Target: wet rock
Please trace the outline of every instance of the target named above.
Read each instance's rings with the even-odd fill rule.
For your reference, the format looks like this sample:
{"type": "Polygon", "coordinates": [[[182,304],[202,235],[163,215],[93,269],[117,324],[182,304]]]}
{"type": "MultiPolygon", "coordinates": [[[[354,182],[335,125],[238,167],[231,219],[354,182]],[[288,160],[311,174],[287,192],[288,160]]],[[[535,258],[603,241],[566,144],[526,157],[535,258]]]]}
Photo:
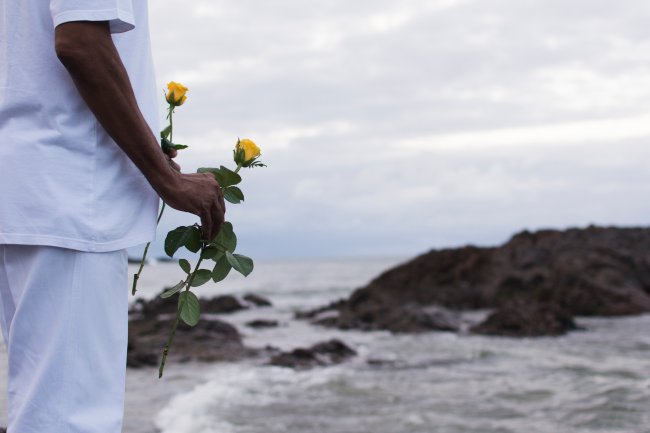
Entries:
{"type": "Polygon", "coordinates": [[[231,313],[249,308],[236,297],[231,295],[223,295],[208,299],[200,299],[202,312],[216,314],[231,313]]]}
{"type": "Polygon", "coordinates": [[[324,306],[315,309],[302,311],[297,311],[294,316],[298,319],[313,319],[320,314],[333,311],[337,311],[342,308],[347,304],[347,299],[340,299],[324,306]]]}
{"type": "Polygon", "coordinates": [[[365,304],[363,309],[357,310],[352,313],[349,309],[344,309],[337,314],[329,312],[322,313],[313,318],[312,323],[329,327],[337,327],[341,329],[386,330],[396,333],[416,333],[430,331],[458,331],[461,324],[460,315],[447,309],[433,305],[427,306],[421,306],[414,304],[409,304],[401,306],[374,303],[372,304],[365,304]]]}
{"type": "Polygon", "coordinates": [[[255,319],[257,320],[253,320],[246,323],[246,326],[253,328],[265,328],[278,327],[280,323],[276,320],[264,319],[255,319]]]}
{"type": "MultiPolygon", "coordinates": [[[[129,312],[131,316],[135,316],[154,317],[158,315],[175,314],[177,310],[177,297],[175,296],[164,299],[157,296],[148,301],[141,298],[136,299],[129,312]]],[[[168,289],[166,287],[163,292],[168,289]]]]}
{"type": "MultiPolygon", "coordinates": [[[[176,314],[179,296],[175,295],[164,299],[158,296],[148,301],[137,299],[131,309],[131,314],[137,317],[141,316],[148,317],[152,317],[160,315],[165,315],[176,314]]],[[[249,307],[236,297],[231,295],[221,295],[209,299],[201,298],[199,300],[202,313],[215,314],[226,314],[246,309],[249,307]]]]}
{"type": "MultiPolygon", "coordinates": [[[[650,228],[605,228],[592,226],[585,229],[572,229],[564,231],[544,230],[532,233],[525,231],[516,235],[503,246],[492,248],[466,247],[431,251],[383,273],[364,287],[357,290],[347,299],[310,311],[297,313],[296,317],[340,328],[372,329],[385,329],[397,332],[417,332],[438,328],[432,325],[426,310],[429,306],[439,306],[454,310],[493,309],[519,301],[530,304],[553,304],[573,315],[598,316],[614,316],[650,312],[650,228]]],[[[450,319],[449,329],[455,328],[455,321],[450,319]]]]}
{"type": "Polygon", "coordinates": [[[470,329],[470,333],[499,336],[522,337],[556,336],[565,334],[569,331],[577,329],[575,322],[569,313],[561,307],[551,304],[526,304],[522,302],[517,302],[500,307],[489,315],[484,321],[470,329]]]}
{"type": "Polygon", "coordinates": [[[356,356],[356,352],[340,340],[333,339],[328,341],[319,343],[309,348],[297,348],[290,352],[282,352],[272,357],[269,363],[271,365],[292,368],[300,370],[310,369],[315,367],[332,365],[341,363],[354,356],[356,356]]]}
{"type": "Polygon", "coordinates": [[[272,306],[272,305],[271,301],[264,297],[256,294],[247,294],[242,298],[246,301],[256,306],[261,307],[272,306]]]}
{"type": "MultiPolygon", "coordinates": [[[[152,367],[157,366],[159,362],[159,357],[160,353],[155,353],[140,348],[132,341],[138,339],[129,334],[129,340],[127,348],[127,367],[133,368],[152,367]]],[[[160,352],[162,349],[161,345],[160,352]]]]}
{"type": "MultiPolygon", "coordinates": [[[[192,328],[182,323],[178,327],[168,359],[172,362],[202,361],[206,362],[233,361],[256,355],[257,351],[244,346],[240,335],[235,327],[223,321],[202,319],[196,326],[192,328]]],[[[159,320],[155,318],[148,317],[131,320],[129,324],[129,345],[127,353],[127,365],[137,367],[158,365],[163,348],[171,331],[174,319],[159,320]]]]}

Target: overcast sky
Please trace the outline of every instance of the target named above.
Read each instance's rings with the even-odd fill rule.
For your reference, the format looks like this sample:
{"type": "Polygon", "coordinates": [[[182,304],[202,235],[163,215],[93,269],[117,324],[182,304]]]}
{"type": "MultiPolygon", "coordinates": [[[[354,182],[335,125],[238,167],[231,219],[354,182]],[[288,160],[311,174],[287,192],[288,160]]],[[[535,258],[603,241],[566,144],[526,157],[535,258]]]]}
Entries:
{"type": "MultiPolygon", "coordinates": [[[[243,253],[256,257],[413,255],[433,247],[498,244],[524,228],[583,226],[590,224],[647,225],[650,220],[650,142],[650,4],[642,0],[318,0],[238,0],[150,1],[154,54],[161,91],[167,81],[176,79],[189,87],[187,104],[177,110],[175,141],[192,146],[177,159],[187,172],[204,165],[231,165],[231,149],[237,137],[249,137],[261,145],[268,168],[244,171],[243,189],[248,200],[242,205],[228,207],[227,218],[234,223],[243,253]]],[[[168,229],[197,221],[192,216],[169,212],[158,233],[161,241],[168,229]]]]}

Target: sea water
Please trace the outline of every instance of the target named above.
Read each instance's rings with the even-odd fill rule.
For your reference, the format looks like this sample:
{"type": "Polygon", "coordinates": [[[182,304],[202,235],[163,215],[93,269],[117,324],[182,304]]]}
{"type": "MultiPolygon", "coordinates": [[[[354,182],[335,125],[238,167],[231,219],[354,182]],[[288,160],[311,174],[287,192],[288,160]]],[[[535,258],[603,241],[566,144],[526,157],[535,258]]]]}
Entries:
{"type": "MultiPolygon", "coordinates": [[[[401,261],[397,258],[375,259],[306,260],[261,262],[250,279],[234,278],[225,284],[201,289],[210,294],[256,292],[271,299],[275,307],[253,309],[221,317],[240,328],[246,345],[256,347],[271,345],[287,350],[338,337],[360,353],[355,359],[341,365],[304,371],[267,366],[258,361],[216,364],[211,366],[176,365],[168,380],[179,385],[160,400],[152,414],[150,430],[166,433],[576,433],[591,432],[650,433],[650,315],[615,319],[577,318],[584,330],[558,338],[516,339],[437,333],[414,335],[393,335],[387,332],[340,331],[317,327],[292,319],[295,310],[319,306],[347,295],[385,269],[401,261]],[[259,318],[279,320],[279,328],[256,330],[245,327],[245,322],[259,318]]],[[[175,270],[173,265],[163,264],[155,274],[161,277],[175,270]]],[[[485,313],[466,314],[466,321],[479,320],[485,313]]],[[[151,283],[148,294],[160,290],[161,281],[151,283]]],[[[138,392],[152,392],[150,388],[138,392]]]]}
{"type": "MultiPolygon", "coordinates": [[[[201,295],[257,293],[269,298],[275,306],[252,309],[219,317],[238,326],[248,347],[272,345],[287,350],[338,337],[359,352],[357,357],[341,365],[305,371],[266,366],[259,360],[212,364],[169,364],[163,380],[158,380],[155,368],[128,371],[124,433],[568,433],[650,433],[650,315],[624,318],[577,318],[584,330],[558,338],[516,339],[437,333],[414,335],[392,335],[387,332],[340,331],[313,326],[293,319],[294,311],[317,306],[344,297],[387,268],[401,262],[400,258],[364,259],[256,261],[256,271],[246,279],[233,275],[225,282],[196,290],[201,295]],[[281,322],[277,328],[255,330],[245,327],[246,321],[263,318],[281,322]]],[[[166,285],[173,285],[183,276],[175,263],[161,263],[145,267],[139,292],[145,299],[156,295],[166,285]]],[[[486,312],[465,315],[467,321],[479,320],[486,312]]],[[[0,363],[6,363],[4,352],[0,353],[0,363]]]]}

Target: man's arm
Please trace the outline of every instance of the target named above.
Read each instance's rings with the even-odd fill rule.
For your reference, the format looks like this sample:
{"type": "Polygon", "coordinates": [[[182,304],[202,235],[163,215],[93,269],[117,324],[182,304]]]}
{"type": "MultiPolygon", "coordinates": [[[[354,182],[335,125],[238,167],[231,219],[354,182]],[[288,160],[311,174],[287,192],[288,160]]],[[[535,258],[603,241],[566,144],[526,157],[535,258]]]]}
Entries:
{"type": "Polygon", "coordinates": [[[80,21],[61,24],[55,28],[55,47],[57,55],[70,74],[80,94],[106,131],[144,175],[154,189],[167,204],[177,209],[198,215],[201,219],[204,237],[210,240],[214,238],[224,220],[225,204],[218,184],[211,174],[181,174],[171,166],[169,158],[162,152],[157,139],[149,127],[140,111],[126,70],[113,43],[107,22],[90,22],[80,21]]]}

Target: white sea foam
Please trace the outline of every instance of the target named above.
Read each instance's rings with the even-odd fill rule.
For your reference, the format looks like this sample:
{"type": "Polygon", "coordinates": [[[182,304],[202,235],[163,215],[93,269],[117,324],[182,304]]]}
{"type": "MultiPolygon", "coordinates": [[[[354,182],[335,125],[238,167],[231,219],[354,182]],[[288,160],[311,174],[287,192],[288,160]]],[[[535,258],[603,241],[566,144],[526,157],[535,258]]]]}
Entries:
{"type": "Polygon", "coordinates": [[[198,386],[189,392],[175,397],[156,417],[156,426],[163,433],[191,432],[196,433],[233,433],[246,430],[246,421],[253,418],[257,424],[260,420],[252,412],[257,412],[285,398],[288,390],[300,394],[300,389],[323,386],[327,385],[340,372],[340,368],[330,368],[317,372],[299,372],[285,368],[244,364],[223,364],[215,367],[204,384],[198,386]]]}

